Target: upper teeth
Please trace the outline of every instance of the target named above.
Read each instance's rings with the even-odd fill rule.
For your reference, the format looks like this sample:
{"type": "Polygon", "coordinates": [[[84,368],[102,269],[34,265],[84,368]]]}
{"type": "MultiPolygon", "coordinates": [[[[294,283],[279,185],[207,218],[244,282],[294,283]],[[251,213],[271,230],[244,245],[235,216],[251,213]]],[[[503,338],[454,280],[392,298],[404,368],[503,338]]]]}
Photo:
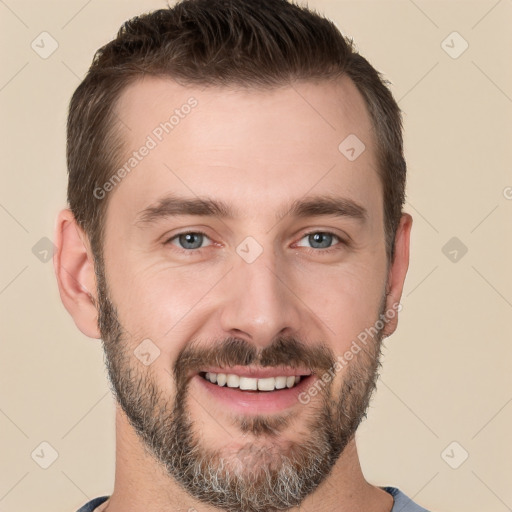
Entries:
{"type": "Polygon", "coordinates": [[[259,379],[240,376],[234,374],[230,374],[206,372],[205,377],[207,380],[220,386],[226,385],[231,388],[238,388],[242,390],[249,390],[272,391],[276,389],[292,388],[296,384],[300,382],[301,376],[283,376],[264,378],[259,379]]]}

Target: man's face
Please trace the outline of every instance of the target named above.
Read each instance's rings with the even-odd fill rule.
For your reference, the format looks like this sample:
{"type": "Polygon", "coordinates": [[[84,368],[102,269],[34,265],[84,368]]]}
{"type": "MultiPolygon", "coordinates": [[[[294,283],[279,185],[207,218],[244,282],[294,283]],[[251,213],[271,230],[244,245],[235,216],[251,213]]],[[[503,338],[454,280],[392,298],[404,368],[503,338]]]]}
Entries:
{"type": "MultiPolygon", "coordinates": [[[[326,477],[363,419],[377,376],[382,329],[351,360],[341,359],[359,335],[374,324],[390,305],[386,303],[387,264],[385,247],[382,188],[376,170],[375,139],[363,100],[350,81],[307,83],[268,91],[186,88],[162,79],[148,79],[126,89],[116,111],[123,123],[126,157],[120,167],[137,151],[125,177],[109,193],[103,256],[105,282],[99,281],[100,323],[110,377],[119,402],[135,430],[157,460],[196,498],[228,510],[260,511],[283,510],[299,504],[326,477]],[[256,387],[284,381],[274,376],[302,376],[296,387],[269,391],[239,390],[205,381],[205,372],[220,372],[248,377],[262,376],[256,387]],[[169,199],[208,200],[222,204],[231,215],[222,215],[214,208],[181,209],[165,200],[169,199]],[[329,197],[343,207],[344,215],[320,207],[329,197]],[[354,135],[367,148],[353,160],[354,135]],[[291,208],[314,198],[317,208],[291,208]],[[351,134],[349,149],[339,144],[351,134]],[[344,366],[331,373],[337,360],[344,366]],[[162,126],[177,111],[171,125],[162,126]]],[[[256,381],[241,379],[250,387],[256,381]]]]}

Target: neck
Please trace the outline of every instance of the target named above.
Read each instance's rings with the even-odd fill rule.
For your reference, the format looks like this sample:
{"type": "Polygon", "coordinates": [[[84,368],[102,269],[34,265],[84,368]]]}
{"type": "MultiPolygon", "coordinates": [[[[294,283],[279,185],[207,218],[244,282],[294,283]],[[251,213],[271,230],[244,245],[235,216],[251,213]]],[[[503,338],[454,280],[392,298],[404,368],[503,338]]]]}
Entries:
{"type": "MultiPolygon", "coordinates": [[[[116,405],[116,465],[114,489],[111,496],[96,512],[134,512],[142,510],[149,512],[219,512],[218,508],[203,503],[193,498],[171,477],[166,473],[165,468],[152,457],[134,431],[120,407],[116,405]]],[[[390,512],[393,505],[393,497],[383,490],[368,483],[363,476],[354,438],[352,438],[325,481],[310,495],[303,501],[302,510],[314,510],[318,512],[355,512],[369,510],[373,512],[390,512]]],[[[299,512],[299,507],[293,507],[286,512],[299,512]]]]}

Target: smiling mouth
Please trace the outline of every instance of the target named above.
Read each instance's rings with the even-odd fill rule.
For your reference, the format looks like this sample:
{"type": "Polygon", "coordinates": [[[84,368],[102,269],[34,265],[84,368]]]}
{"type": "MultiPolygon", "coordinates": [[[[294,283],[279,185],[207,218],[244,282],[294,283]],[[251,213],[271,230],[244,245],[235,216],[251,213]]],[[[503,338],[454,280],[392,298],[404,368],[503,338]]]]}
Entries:
{"type": "Polygon", "coordinates": [[[246,377],[233,374],[206,372],[200,372],[199,375],[207,381],[220,387],[225,387],[237,389],[241,391],[252,392],[271,392],[279,390],[295,388],[303,379],[310,377],[307,375],[283,376],[260,378],[246,377]]]}

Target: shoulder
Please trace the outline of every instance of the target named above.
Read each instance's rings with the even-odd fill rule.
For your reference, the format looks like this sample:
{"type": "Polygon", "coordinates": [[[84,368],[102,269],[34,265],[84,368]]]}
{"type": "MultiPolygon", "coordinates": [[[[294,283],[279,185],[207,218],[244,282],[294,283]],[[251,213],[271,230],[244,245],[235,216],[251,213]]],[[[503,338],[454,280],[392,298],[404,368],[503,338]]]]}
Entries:
{"type": "Polygon", "coordinates": [[[422,507],[415,502],[396,487],[386,486],[388,487],[382,487],[380,488],[392,495],[394,499],[394,504],[391,512],[429,512],[428,510],[422,507]]]}

